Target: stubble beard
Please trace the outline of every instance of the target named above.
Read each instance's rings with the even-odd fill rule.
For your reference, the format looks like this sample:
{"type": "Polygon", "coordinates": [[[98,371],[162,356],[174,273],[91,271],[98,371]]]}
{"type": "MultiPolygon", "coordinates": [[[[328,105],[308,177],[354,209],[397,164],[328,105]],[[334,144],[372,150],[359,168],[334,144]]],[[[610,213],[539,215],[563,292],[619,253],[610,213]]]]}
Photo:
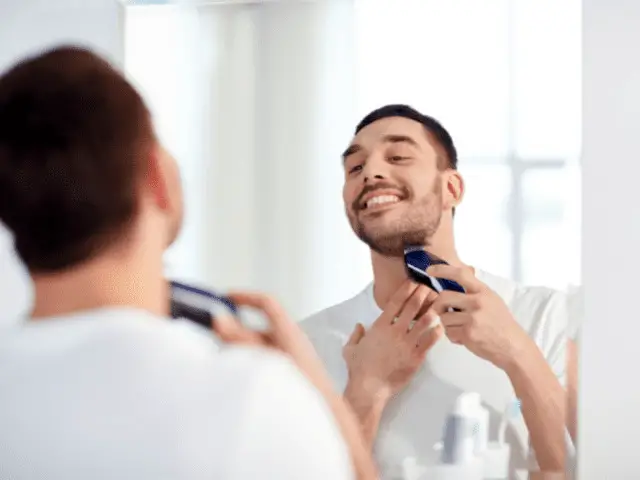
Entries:
{"type": "MultiPolygon", "coordinates": [[[[442,189],[440,181],[436,180],[433,190],[420,199],[416,200],[406,207],[406,212],[392,223],[387,225],[376,227],[366,226],[358,217],[359,212],[349,215],[349,220],[354,231],[360,240],[366,244],[373,251],[383,256],[390,257],[403,257],[405,248],[409,246],[428,246],[431,239],[438,229],[442,216],[442,189]]],[[[388,212],[380,212],[380,217],[388,212]]]]}

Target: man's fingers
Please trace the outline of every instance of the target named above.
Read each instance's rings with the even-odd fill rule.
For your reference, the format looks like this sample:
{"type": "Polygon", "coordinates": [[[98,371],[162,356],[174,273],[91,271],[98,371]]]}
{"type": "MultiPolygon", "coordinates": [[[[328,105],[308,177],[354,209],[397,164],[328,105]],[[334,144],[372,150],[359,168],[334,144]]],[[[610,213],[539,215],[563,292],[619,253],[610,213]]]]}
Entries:
{"type": "Polygon", "coordinates": [[[444,291],[440,293],[431,306],[431,309],[441,316],[452,309],[455,309],[461,311],[468,311],[474,309],[477,305],[477,298],[472,294],[467,294],[451,291],[444,291]]]}
{"type": "Polygon", "coordinates": [[[274,332],[276,336],[287,335],[296,327],[289,319],[287,314],[278,302],[270,296],[266,294],[251,292],[232,292],[228,294],[228,298],[239,307],[249,307],[261,311],[267,319],[271,328],[274,332]]]}
{"type": "Polygon", "coordinates": [[[409,335],[416,339],[422,336],[424,332],[428,332],[436,327],[440,324],[440,320],[438,315],[432,310],[428,310],[427,312],[420,316],[412,327],[410,331],[409,335]]]}
{"type": "Polygon", "coordinates": [[[243,326],[235,319],[231,317],[217,317],[213,322],[212,327],[214,331],[220,339],[227,343],[236,343],[254,345],[265,345],[268,343],[264,337],[259,333],[251,330],[243,326]]]}
{"type": "Polygon", "coordinates": [[[470,269],[457,267],[445,264],[432,265],[427,270],[427,274],[434,277],[455,281],[464,288],[467,293],[476,293],[482,290],[483,286],[482,282],[476,278],[474,274],[470,269]]]}
{"type": "Polygon", "coordinates": [[[432,348],[443,335],[444,331],[443,326],[439,323],[434,326],[423,332],[418,338],[416,345],[419,353],[422,354],[432,348]]]}
{"type": "Polygon", "coordinates": [[[269,295],[260,293],[240,292],[233,292],[228,294],[229,299],[239,307],[250,307],[262,312],[268,320],[271,332],[268,334],[272,344],[292,355],[300,350],[308,347],[308,341],[298,325],[291,321],[286,313],[279,303],[269,295]]]}
{"type": "Polygon", "coordinates": [[[471,318],[469,314],[462,312],[447,312],[439,315],[442,324],[447,330],[451,327],[460,327],[464,326],[468,324],[471,318]]]}
{"type": "Polygon", "coordinates": [[[440,319],[446,335],[452,343],[460,344],[464,344],[466,328],[471,318],[469,315],[463,312],[449,312],[441,315],[440,319]]]}
{"type": "Polygon", "coordinates": [[[421,307],[417,314],[416,318],[420,318],[424,315],[429,311],[430,311],[433,304],[438,297],[438,293],[427,287],[427,296],[423,302],[421,307]]]}
{"type": "Polygon", "coordinates": [[[376,322],[376,323],[380,322],[386,324],[391,324],[394,320],[399,315],[410,296],[415,292],[418,287],[418,285],[406,279],[401,286],[391,298],[385,307],[383,313],[376,322]]]}
{"type": "Polygon", "coordinates": [[[232,292],[228,294],[228,298],[239,307],[250,307],[262,311],[268,318],[271,322],[280,323],[287,323],[287,317],[283,309],[278,302],[269,295],[255,292],[232,292]]]}
{"type": "Polygon", "coordinates": [[[425,304],[430,293],[430,289],[423,285],[419,285],[414,291],[412,295],[407,299],[401,311],[398,316],[398,320],[396,324],[397,328],[408,331],[412,321],[413,321],[419,318],[419,314],[425,304]]]}
{"type": "Polygon", "coordinates": [[[465,334],[464,336],[465,329],[464,331],[464,326],[451,326],[447,327],[444,327],[444,331],[446,336],[452,343],[461,345],[464,344],[465,334]]]}
{"type": "Polygon", "coordinates": [[[365,334],[365,330],[362,324],[358,323],[355,328],[350,337],[346,345],[349,346],[357,345],[364,336],[365,334]]]}

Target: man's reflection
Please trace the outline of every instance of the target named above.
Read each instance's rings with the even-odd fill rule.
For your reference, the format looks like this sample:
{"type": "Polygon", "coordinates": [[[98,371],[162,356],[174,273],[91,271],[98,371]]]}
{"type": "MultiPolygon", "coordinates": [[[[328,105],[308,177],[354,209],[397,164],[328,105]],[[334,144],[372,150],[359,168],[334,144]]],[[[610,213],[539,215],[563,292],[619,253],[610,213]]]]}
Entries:
{"type": "MultiPolygon", "coordinates": [[[[357,127],[352,142],[343,155],[344,179],[343,197],[347,216],[356,235],[370,248],[374,281],[355,297],[313,315],[301,323],[357,414],[388,479],[408,457],[428,466],[438,461],[432,445],[440,439],[445,416],[458,394],[464,391],[478,391],[492,414],[492,436],[502,410],[517,397],[521,402],[523,419],[511,423],[512,468],[532,468],[525,461],[529,452],[543,471],[563,471],[565,464],[565,409],[567,301],[564,294],[547,288],[524,286],[465,264],[457,255],[454,239],[454,212],[463,200],[465,188],[452,138],[441,124],[405,105],[387,105],[367,115],[357,127]],[[450,264],[434,267],[433,275],[458,282],[468,293],[444,292],[439,295],[425,287],[408,282],[403,260],[405,245],[420,245],[450,264]]],[[[477,235],[492,235],[481,230],[477,235]]]]}

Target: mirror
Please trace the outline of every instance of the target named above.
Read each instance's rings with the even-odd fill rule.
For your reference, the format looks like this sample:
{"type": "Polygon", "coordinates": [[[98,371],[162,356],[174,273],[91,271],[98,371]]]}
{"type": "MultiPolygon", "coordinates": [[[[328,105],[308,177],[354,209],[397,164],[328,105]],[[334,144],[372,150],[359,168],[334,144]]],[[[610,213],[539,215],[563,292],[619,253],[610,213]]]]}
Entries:
{"type": "MultiPolygon", "coordinates": [[[[345,175],[340,156],[353,137],[355,125],[369,112],[386,104],[406,104],[440,121],[454,138],[466,191],[454,219],[455,246],[462,262],[522,286],[541,286],[567,293],[560,318],[568,335],[575,339],[580,317],[581,34],[581,3],[515,0],[437,2],[421,0],[398,2],[359,0],[352,2],[250,2],[238,4],[189,3],[128,7],[125,38],[125,70],[144,93],[154,113],[161,138],[181,162],[188,211],[183,233],[166,258],[169,275],[222,288],[246,285],[275,294],[298,320],[357,295],[372,278],[370,251],[354,234],[345,214],[342,193],[345,175]]],[[[497,431],[512,385],[498,378],[502,372],[494,368],[479,368],[474,379],[462,367],[474,363],[458,350],[435,347],[421,374],[433,392],[403,393],[393,401],[386,420],[391,432],[376,443],[380,458],[437,458],[416,450],[416,444],[393,432],[415,421],[407,406],[416,398],[431,400],[440,422],[462,391],[479,390],[489,409],[492,435],[497,431]],[[501,386],[490,392],[485,385],[492,381],[501,386]],[[449,362],[460,362],[455,372],[449,362]]],[[[535,317],[545,302],[519,304],[515,317],[535,317]]],[[[557,355],[555,371],[564,380],[565,347],[554,352],[547,343],[545,356],[557,355]]],[[[329,357],[338,357],[349,332],[331,342],[329,357]]],[[[522,417],[513,421],[508,435],[527,436],[522,417]]],[[[442,434],[438,426],[431,437],[424,433],[419,448],[426,449],[442,434]]],[[[511,458],[524,471],[527,453],[525,447],[511,458]]],[[[346,385],[346,370],[336,367],[338,386],[346,385]]],[[[529,325],[529,333],[543,343],[545,334],[529,325]]],[[[389,472],[401,462],[390,460],[389,472]]]]}
{"type": "MultiPolygon", "coordinates": [[[[455,140],[465,193],[452,221],[457,257],[475,268],[476,277],[507,304],[516,323],[524,318],[524,329],[542,350],[560,384],[570,376],[566,343],[553,341],[565,335],[575,339],[580,321],[581,111],[581,5],[580,1],[473,0],[329,1],[318,2],[132,2],[112,15],[106,50],[122,53],[125,72],[143,94],[153,114],[160,139],[181,163],[187,215],[180,238],[167,254],[167,274],[173,278],[220,288],[247,287],[273,293],[298,320],[354,297],[368,303],[365,312],[337,309],[336,329],[325,328],[321,315],[303,328],[314,334],[338,388],[348,388],[348,374],[341,352],[356,321],[373,323],[380,305],[371,283],[373,274],[371,252],[354,233],[344,209],[343,188],[348,179],[341,155],[354,140],[354,128],[366,114],[386,104],[406,104],[441,122],[455,140]],[[547,330],[545,294],[562,313],[547,330]],[[547,287],[529,291],[516,285],[547,287]]],[[[438,445],[448,414],[462,393],[478,392],[487,411],[489,438],[497,439],[504,418],[511,465],[509,478],[525,478],[533,442],[538,463],[548,462],[550,444],[529,439],[531,397],[522,398],[521,411],[513,411],[513,399],[530,390],[469,349],[443,338],[434,346],[412,380],[386,404],[374,450],[386,478],[419,478],[442,457],[438,445]]]]}

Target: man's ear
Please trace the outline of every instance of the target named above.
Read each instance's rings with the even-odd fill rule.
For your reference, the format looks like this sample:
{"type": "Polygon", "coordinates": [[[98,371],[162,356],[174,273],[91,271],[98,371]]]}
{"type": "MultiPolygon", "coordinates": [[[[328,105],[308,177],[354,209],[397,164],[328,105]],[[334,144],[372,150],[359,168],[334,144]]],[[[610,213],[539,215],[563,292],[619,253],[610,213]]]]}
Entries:
{"type": "Polygon", "coordinates": [[[144,188],[148,193],[154,204],[161,210],[165,210],[169,208],[170,202],[166,174],[161,155],[161,150],[159,146],[155,145],[148,149],[146,165],[146,173],[143,177],[144,188]]]}
{"type": "Polygon", "coordinates": [[[444,196],[445,207],[450,208],[455,208],[459,206],[464,196],[465,190],[465,186],[463,178],[457,170],[449,170],[446,175],[445,193],[444,196]]]}

